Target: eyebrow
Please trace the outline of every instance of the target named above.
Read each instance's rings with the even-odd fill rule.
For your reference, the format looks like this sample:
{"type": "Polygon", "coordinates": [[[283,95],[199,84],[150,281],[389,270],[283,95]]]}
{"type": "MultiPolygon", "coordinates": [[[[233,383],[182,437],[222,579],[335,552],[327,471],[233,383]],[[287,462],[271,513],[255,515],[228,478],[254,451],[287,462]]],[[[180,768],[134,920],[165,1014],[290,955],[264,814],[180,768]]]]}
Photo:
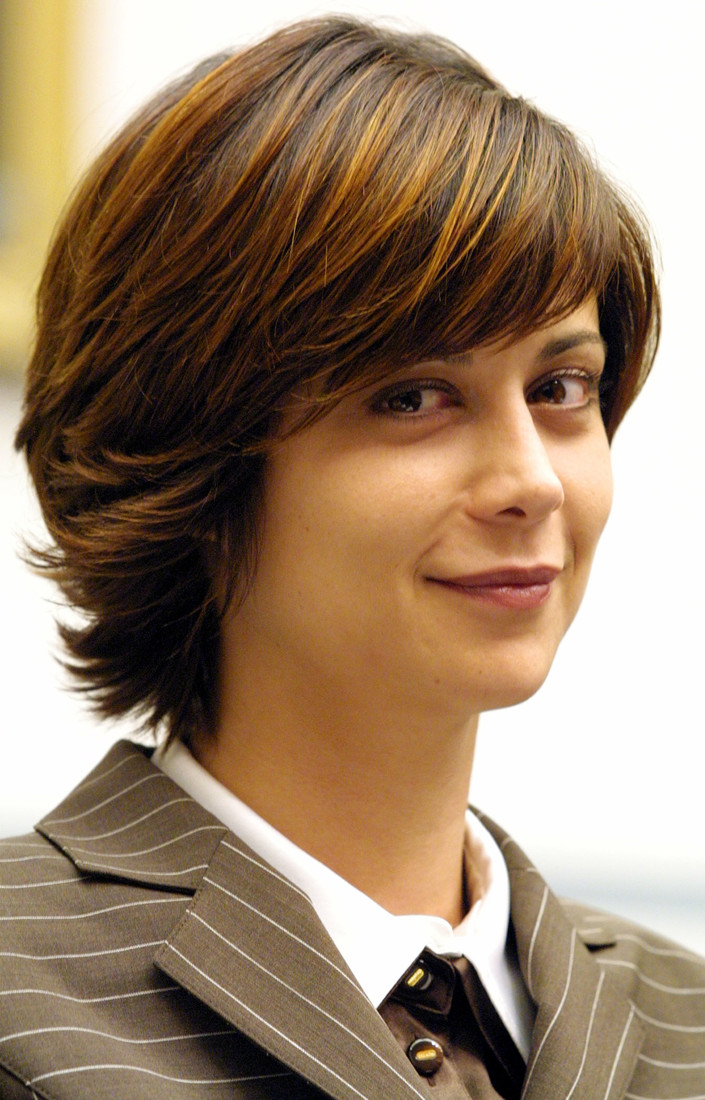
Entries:
{"type": "Polygon", "coordinates": [[[575,332],[563,337],[550,340],[543,346],[538,355],[538,361],[545,362],[565,352],[584,345],[593,345],[601,347],[606,356],[608,347],[602,336],[596,331],[589,329],[575,332]]]}

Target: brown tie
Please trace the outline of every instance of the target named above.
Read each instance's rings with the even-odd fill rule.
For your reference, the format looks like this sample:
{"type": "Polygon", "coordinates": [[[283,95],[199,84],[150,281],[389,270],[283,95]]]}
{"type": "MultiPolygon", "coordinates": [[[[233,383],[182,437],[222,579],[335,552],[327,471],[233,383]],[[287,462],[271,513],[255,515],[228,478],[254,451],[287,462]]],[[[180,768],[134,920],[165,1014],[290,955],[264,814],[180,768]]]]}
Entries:
{"type": "Polygon", "coordinates": [[[384,1001],[379,1011],[420,1075],[429,1084],[429,1095],[436,1100],[495,1100],[518,1100],[525,1071],[523,1060],[482,986],[472,965],[464,958],[449,960],[426,949],[384,1001]]]}

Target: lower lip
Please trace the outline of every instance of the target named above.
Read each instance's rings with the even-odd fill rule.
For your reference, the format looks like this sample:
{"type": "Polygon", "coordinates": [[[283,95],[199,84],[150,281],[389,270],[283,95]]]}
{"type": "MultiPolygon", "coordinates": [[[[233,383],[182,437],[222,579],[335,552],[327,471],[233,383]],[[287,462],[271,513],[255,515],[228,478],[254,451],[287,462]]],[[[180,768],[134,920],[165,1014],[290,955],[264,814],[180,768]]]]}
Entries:
{"type": "Polygon", "coordinates": [[[540,607],[547,602],[551,594],[552,588],[552,582],[539,584],[519,585],[488,585],[466,586],[455,584],[451,582],[437,582],[445,587],[477,602],[497,607],[515,610],[532,610],[540,607]]]}

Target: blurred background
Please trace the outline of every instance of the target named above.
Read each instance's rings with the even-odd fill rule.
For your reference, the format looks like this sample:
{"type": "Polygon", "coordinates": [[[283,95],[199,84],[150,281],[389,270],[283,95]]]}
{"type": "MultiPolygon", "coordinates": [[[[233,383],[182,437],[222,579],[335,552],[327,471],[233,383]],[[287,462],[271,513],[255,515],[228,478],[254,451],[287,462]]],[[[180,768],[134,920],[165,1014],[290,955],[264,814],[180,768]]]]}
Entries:
{"type": "Polygon", "coordinates": [[[595,565],[591,591],[543,690],[526,705],[484,717],[471,797],[519,840],[558,891],[628,915],[705,954],[705,722],[702,711],[705,599],[703,292],[703,40],[705,7],[700,0],[574,4],[556,0],[503,0],[503,4],[420,0],[381,0],[374,6],[349,1],[316,7],[290,0],[0,0],[0,604],[3,614],[0,672],[0,834],[26,830],[59,800],[130,726],[99,726],[67,688],[57,657],[53,617],[58,610],[55,594],[24,567],[17,556],[21,537],[42,532],[23,466],[11,448],[21,397],[21,373],[31,340],[32,296],[53,223],[75,180],[107,137],[140,102],[166,80],[206,54],[259,37],[282,23],[327,10],[348,11],[446,35],[475,55],[504,84],[568,123],[594,146],[607,170],[631,189],[651,219],[662,257],[665,324],[654,375],[613,444],[616,490],[614,513],[595,565]]]}

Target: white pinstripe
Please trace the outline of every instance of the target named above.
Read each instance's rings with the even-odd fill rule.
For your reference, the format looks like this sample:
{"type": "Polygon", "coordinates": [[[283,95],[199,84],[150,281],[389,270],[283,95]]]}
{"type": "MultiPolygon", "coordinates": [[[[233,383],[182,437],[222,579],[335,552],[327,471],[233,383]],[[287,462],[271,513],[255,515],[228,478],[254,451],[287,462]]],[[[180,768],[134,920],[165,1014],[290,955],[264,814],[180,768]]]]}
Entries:
{"type": "Polygon", "coordinates": [[[111,1070],[130,1071],[140,1073],[175,1083],[193,1086],[207,1086],[286,1077],[293,1076],[290,1071],[275,1073],[222,1078],[202,1079],[189,1079],[163,1074],[153,1070],[133,1065],[113,1064],[97,1064],[71,1067],[61,1070],[50,1071],[32,1078],[28,1083],[29,1088],[41,1081],[77,1073],[91,1072],[111,1070]]]}
{"type": "Polygon", "coordinates": [[[605,975],[604,971],[600,976],[593,1002],[589,1023],[584,1045],[582,1059],[576,1076],[570,1090],[566,1096],[566,1100],[570,1100],[577,1086],[583,1071],[587,1057],[587,1053],[595,1018],[597,1006],[605,975]]]}
{"type": "Polygon", "coordinates": [[[604,959],[596,959],[599,966],[620,966],[635,971],[644,983],[660,991],[676,995],[688,996],[693,995],[705,995],[705,987],[698,987],[682,988],[665,985],[647,977],[637,966],[636,964],[626,960],[604,959]]]}
{"type": "Polygon", "coordinates": [[[150,989],[133,991],[129,993],[115,994],[98,997],[78,997],[50,990],[33,988],[24,988],[8,990],[0,990],[0,997],[5,997],[23,995],[41,995],[80,1004],[90,1004],[105,1003],[120,1000],[124,1000],[176,991],[183,992],[183,987],[177,984],[172,984],[150,989]]]}
{"type": "Polygon", "coordinates": [[[196,1033],[184,1034],[146,1039],[132,1039],[90,1028],[77,1026],[54,1026],[22,1031],[0,1037],[0,1044],[12,1040],[33,1036],[57,1033],[73,1033],[88,1034],[111,1040],[115,1042],[133,1045],[150,1045],[185,1041],[236,1034],[232,1028],[196,1033]]]}
{"type": "MultiPolygon", "coordinates": [[[[184,796],[163,802],[153,809],[142,815],[114,829],[101,834],[92,833],[81,836],[76,836],[72,834],[56,833],[52,830],[52,836],[56,839],[74,842],[95,841],[106,839],[126,831],[140,824],[175,804],[194,802],[190,797],[184,796]]],[[[52,823],[46,822],[41,825],[52,823]]]]}
{"type": "Polygon", "coordinates": [[[638,1059],[650,1065],[661,1068],[679,1070],[692,1070],[705,1068],[705,1062],[691,1063],[678,1063],[659,1060],[651,1058],[645,1055],[639,1054],[638,1059]]]}
{"type": "Polygon", "coordinates": [[[7,847],[18,848],[22,847],[42,849],[46,846],[46,841],[43,839],[36,838],[32,840],[25,840],[18,838],[16,839],[10,838],[8,839],[0,840],[0,847],[7,847]]]}
{"type": "Polygon", "coordinates": [[[571,981],[575,954],[575,947],[577,935],[577,930],[573,928],[571,934],[571,944],[568,973],[564,990],[561,999],[541,1041],[532,1064],[527,1073],[522,1090],[526,1091],[530,1079],[537,1065],[546,1042],[555,1024],[561,1013],[567,997],[571,981]]]}
{"type": "Polygon", "coordinates": [[[534,995],[533,981],[532,977],[533,955],[538,933],[543,917],[548,897],[548,887],[545,886],[541,903],[532,934],[528,955],[527,968],[527,983],[529,987],[529,992],[534,995]]]}
{"type": "Polygon", "coordinates": [[[74,877],[68,879],[39,882],[16,884],[0,884],[0,890],[17,890],[38,889],[70,884],[84,884],[85,880],[76,874],[74,877]]]}
{"type": "Polygon", "coordinates": [[[629,1032],[634,1015],[634,1006],[632,1005],[626,1024],[621,1037],[604,1096],[604,1100],[608,1100],[609,1095],[613,1084],[618,1064],[619,1064],[626,1039],[629,1032]]]}
{"type": "Polygon", "coordinates": [[[115,801],[144,784],[159,779],[167,779],[161,771],[156,771],[145,776],[89,808],[77,814],[64,818],[49,819],[42,822],[43,827],[59,825],[63,825],[90,815],[94,813],[115,801]]]}
{"type": "Polygon", "coordinates": [[[225,832],[225,826],[218,824],[198,827],[172,837],[161,843],[145,849],[127,852],[123,851],[111,852],[97,852],[93,850],[80,848],[71,845],[72,854],[77,854],[93,856],[101,858],[113,858],[128,859],[141,857],[163,849],[198,833],[212,831],[225,832]]]}
{"type": "MultiPolygon", "coordinates": [[[[264,920],[284,933],[320,959],[333,969],[351,985],[355,991],[362,995],[368,1005],[369,1001],[356,982],[330,959],[306,941],[302,939],[285,926],[279,923],[269,916],[231,891],[205,876],[202,882],[207,883],[225,894],[259,916],[264,920]]],[[[189,909],[186,915],[196,915],[189,909]]]]}
{"type": "Polygon", "coordinates": [[[185,899],[180,894],[166,898],[148,899],[137,902],[129,902],[76,914],[25,915],[13,916],[0,916],[0,922],[33,921],[76,921],[130,908],[140,908],[144,906],[179,903],[183,904],[185,899]]]}
{"type": "Polygon", "coordinates": [[[40,961],[94,958],[123,953],[162,945],[164,941],[160,939],[153,941],[121,947],[92,952],[45,955],[35,955],[13,952],[0,952],[0,957],[40,961]]]}
{"type": "Polygon", "coordinates": [[[4,864],[28,862],[41,860],[64,861],[65,857],[58,854],[45,854],[41,855],[12,857],[0,858],[0,863],[4,864]]]}
{"type": "Polygon", "coordinates": [[[665,1021],[654,1018],[648,1015],[635,1006],[636,1015],[645,1022],[653,1026],[668,1030],[686,1033],[705,1033],[705,1025],[686,1025],[669,1023],[665,1021]]]}
{"type": "MultiPolygon", "coordinates": [[[[417,1096],[424,1100],[428,1100],[423,1094],[418,1092],[386,1059],[355,1032],[318,1005],[254,959],[210,925],[198,915],[189,910],[188,914],[196,919],[214,935],[268,976],[292,993],[348,1034],[387,1068],[417,1096]]],[[[184,961],[204,977],[219,988],[268,1027],[335,1076],[359,1095],[363,1095],[349,1083],[340,1078],[337,1074],[308,1051],[301,1047],[277,1029],[268,1021],[263,1019],[249,1006],[217,983],[207,974],[202,971],[177,951],[184,961]]],[[[170,950],[175,950],[169,943],[170,950]]]]}
{"type": "MultiPolygon", "coordinates": [[[[172,878],[182,876],[190,873],[194,871],[205,870],[208,866],[207,862],[202,864],[194,865],[174,871],[167,871],[163,870],[155,871],[149,871],[142,869],[135,873],[141,878],[147,877],[151,878],[155,877],[160,880],[167,878],[172,878]]],[[[118,865],[102,864],[92,861],[89,871],[112,872],[120,874],[128,874],[132,873],[129,869],[118,865]]]]}

